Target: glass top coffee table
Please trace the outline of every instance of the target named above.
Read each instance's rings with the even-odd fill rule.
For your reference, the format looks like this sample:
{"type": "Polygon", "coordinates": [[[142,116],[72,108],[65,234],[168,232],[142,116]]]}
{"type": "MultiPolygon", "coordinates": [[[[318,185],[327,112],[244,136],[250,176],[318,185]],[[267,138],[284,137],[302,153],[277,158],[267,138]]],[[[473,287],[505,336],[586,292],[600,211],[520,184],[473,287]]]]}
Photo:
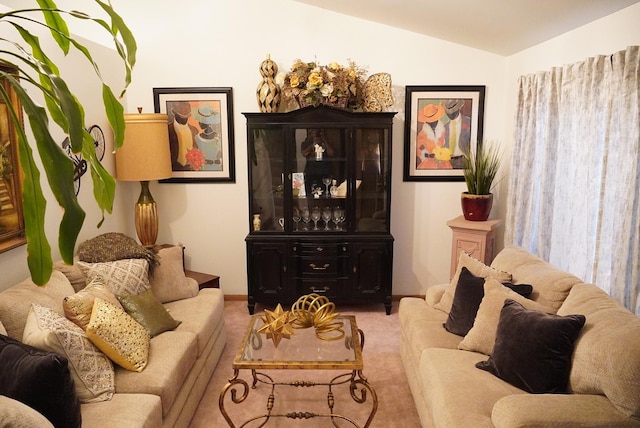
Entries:
{"type": "Polygon", "coordinates": [[[262,422],[257,426],[264,426],[270,419],[277,418],[303,419],[320,418],[329,418],[334,426],[360,426],[349,417],[334,413],[335,398],[334,389],[340,385],[348,386],[351,399],[360,405],[366,403],[368,394],[371,398],[372,408],[363,427],[369,427],[377,410],[378,402],[376,393],[362,373],[363,367],[362,348],[364,344],[364,334],[357,326],[355,316],[347,315],[338,316],[335,320],[343,323],[342,331],[334,331],[322,335],[327,338],[332,338],[336,340],[324,340],[317,337],[315,328],[296,329],[294,334],[287,339],[282,339],[276,347],[266,334],[256,332],[265,324],[260,315],[253,315],[233,362],[233,376],[221,391],[219,399],[219,409],[230,427],[245,426],[251,423],[262,422]],[[276,386],[305,387],[326,387],[328,412],[323,413],[303,411],[295,411],[277,414],[273,411],[276,398],[276,386]],[[252,389],[256,389],[259,384],[265,384],[271,390],[267,399],[266,413],[251,418],[240,425],[235,425],[225,408],[225,397],[230,391],[231,403],[240,404],[247,399],[250,389],[248,383],[239,377],[240,370],[250,370],[252,378],[252,389]],[[320,370],[343,371],[326,382],[299,380],[287,382],[276,382],[273,378],[260,370],[320,370]],[[344,424],[338,425],[339,419],[344,424]]]}

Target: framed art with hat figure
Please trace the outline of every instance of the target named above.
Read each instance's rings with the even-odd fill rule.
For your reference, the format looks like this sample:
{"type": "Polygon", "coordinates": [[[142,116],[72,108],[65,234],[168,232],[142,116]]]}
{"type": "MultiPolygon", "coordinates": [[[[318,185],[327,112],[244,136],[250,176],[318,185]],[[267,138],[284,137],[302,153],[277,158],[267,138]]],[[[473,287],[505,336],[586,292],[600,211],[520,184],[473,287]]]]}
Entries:
{"type": "Polygon", "coordinates": [[[235,167],[232,88],[153,88],[155,113],[168,114],[168,143],[170,147],[172,167],[172,177],[160,182],[235,182],[235,167]]]}
{"type": "Polygon", "coordinates": [[[464,181],[463,168],[463,151],[469,148],[475,150],[474,144],[482,143],[485,86],[406,86],[405,117],[404,181],[464,181]]]}

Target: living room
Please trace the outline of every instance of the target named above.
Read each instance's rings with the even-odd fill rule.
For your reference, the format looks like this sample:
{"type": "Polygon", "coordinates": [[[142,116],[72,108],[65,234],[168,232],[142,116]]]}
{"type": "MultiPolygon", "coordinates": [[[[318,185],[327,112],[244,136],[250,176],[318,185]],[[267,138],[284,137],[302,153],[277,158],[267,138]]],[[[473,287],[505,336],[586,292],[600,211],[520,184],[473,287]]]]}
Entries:
{"type": "MultiPolygon", "coordinates": [[[[132,113],[140,106],[144,112],[154,112],[153,88],[232,88],[235,181],[222,183],[151,183],[151,191],[158,204],[160,219],[158,243],[184,243],[186,269],[218,275],[225,299],[242,301],[247,295],[246,236],[252,225],[248,208],[248,142],[244,112],[258,112],[255,90],[261,79],[259,65],[268,56],[286,73],[297,58],[324,63],[354,61],[372,73],[385,72],[392,76],[394,103],[388,110],[399,112],[393,119],[391,229],[394,239],[393,285],[394,307],[402,296],[424,296],[432,286],[450,281],[451,231],[446,222],[461,215],[459,196],[466,189],[463,182],[408,182],[403,180],[404,134],[405,129],[404,88],[410,85],[485,85],[484,140],[502,145],[504,157],[491,218],[506,219],[507,201],[519,76],[580,61],[596,55],[611,55],[639,42],[640,4],[635,4],[516,53],[499,54],[357,18],[290,0],[226,2],[193,2],[181,9],[169,4],[113,0],[113,6],[132,29],[139,47],[132,83],[123,101],[125,112],[132,113]]],[[[103,217],[93,200],[89,173],[83,177],[78,199],[88,213],[77,243],[107,232],[121,232],[134,237],[133,207],[141,189],[137,182],[118,182],[113,213],[106,216],[103,226],[96,227],[103,217]]],[[[87,124],[98,124],[106,132],[106,153],[103,163],[107,170],[114,173],[113,139],[102,109],[99,80],[78,53],[72,53],[67,61],[55,56],[87,111],[87,124]]],[[[99,37],[80,23],[71,29],[83,38],[101,68],[104,79],[116,89],[122,86],[123,74],[117,54],[99,37]]],[[[0,253],[0,292],[29,276],[25,245],[0,253]]],[[[61,258],[56,245],[60,216],[54,196],[46,192],[48,204],[46,232],[52,243],[53,260],[61,258]]],[[[0,8],[21,7],[20,0],[0,0],[0,8]]],[[[504,247],[504,227],[498,229],[497,252],[504,247]]],[[[77,7],[70,1],[58,1],[61,9],[77,7]]]]}

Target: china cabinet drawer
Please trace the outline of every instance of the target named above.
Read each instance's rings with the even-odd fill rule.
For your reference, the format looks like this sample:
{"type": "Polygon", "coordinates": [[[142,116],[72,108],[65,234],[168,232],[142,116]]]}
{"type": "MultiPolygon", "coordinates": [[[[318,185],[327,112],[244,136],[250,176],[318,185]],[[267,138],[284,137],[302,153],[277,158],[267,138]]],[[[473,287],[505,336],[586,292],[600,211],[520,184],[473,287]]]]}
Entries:
{"type": "Polygon", "coordinates": [[[315,279],[302,279],[297,282],[296,291],[298,296],[309,294],[316,294],[325,296],[331,300],[337,298],[342,297],[344,293],[344,289],[340,285],[341,280],[335,279],[327,279],[323,280],[315,279]]]}

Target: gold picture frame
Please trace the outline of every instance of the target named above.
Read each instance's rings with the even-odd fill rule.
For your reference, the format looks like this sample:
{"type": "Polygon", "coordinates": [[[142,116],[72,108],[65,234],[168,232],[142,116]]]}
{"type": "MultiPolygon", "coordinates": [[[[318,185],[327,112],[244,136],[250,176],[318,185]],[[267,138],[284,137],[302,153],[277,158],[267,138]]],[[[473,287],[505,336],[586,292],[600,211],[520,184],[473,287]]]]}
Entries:
{"type": "Polygon", "coordinates": [[[10,250],[26,243],[26,239],[22,198],[22,182],[23,176],[18,157],[18,137],[11,111],[13,109],[20,122],[20,126],[23,126],[22,108],[16,93],[5,77],[7,74],[18,75],[17,70],[8,66],[0,65],[0,83],[4,90],[0,99],[0,253],[10,250]]]}

